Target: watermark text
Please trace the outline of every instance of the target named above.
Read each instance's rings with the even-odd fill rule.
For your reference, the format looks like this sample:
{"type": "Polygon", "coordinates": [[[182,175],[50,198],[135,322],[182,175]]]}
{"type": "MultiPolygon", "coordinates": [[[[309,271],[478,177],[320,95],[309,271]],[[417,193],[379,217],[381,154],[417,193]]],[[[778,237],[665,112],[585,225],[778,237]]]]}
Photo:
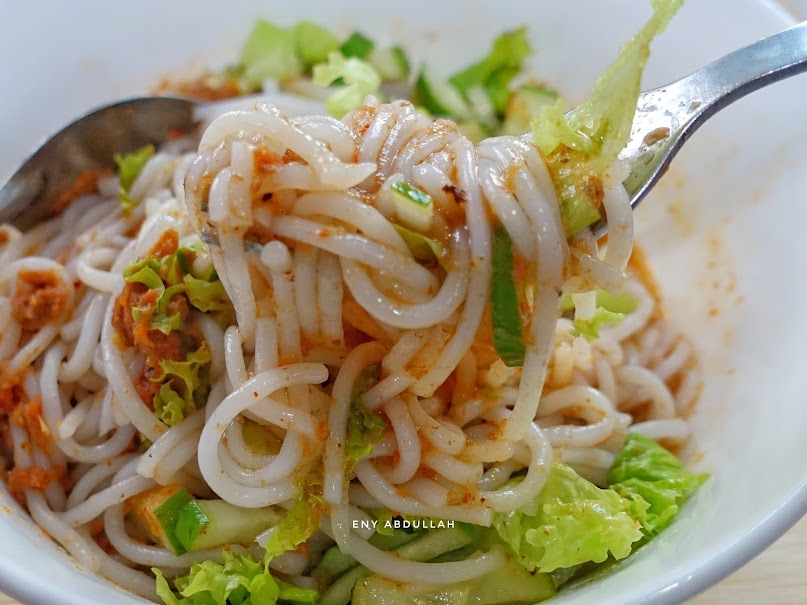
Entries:
{"type": "Polygon", "coordinates": [[[393,518],[382,522],[375,519],[352,520],[352,529],[370,529],[377,530],[380,523],[382,528],[389,529],[436,529],[453,528],[456,522],[452,520],[428,519],[430,518],[420,519],[393,518]]]}

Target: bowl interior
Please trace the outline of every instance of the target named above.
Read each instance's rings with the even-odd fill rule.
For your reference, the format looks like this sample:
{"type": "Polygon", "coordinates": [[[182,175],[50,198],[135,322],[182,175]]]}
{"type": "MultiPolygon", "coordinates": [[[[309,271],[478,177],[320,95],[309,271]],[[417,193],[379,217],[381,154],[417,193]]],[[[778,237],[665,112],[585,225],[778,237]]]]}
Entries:
{"type": "MultiPolygon", "coordinates": [[[[776,538],[807,509],[807,441],[801,437],[807,416],[807,372],[798,371],[807,354],[807,319],[797,304],[807,296],[807,283],[798,275],[806,256],[797,244],[807,217],[807,180],[801,144],[807,132],[801,109],[807,90],[807,77],[778,84],[736,104],[706,125],[679,157],[671,171],[637,213],[639,240],[649,255],[666,298],[666,311],[696,344],[703,365],[704,389],[693,422],[695,433],[690,457],[696,466],[715,475],[673,527],[607,577],[557,599],[567,605],[589,603],[594,591],[599,604],[676,603],[722,577],[776,538]]],[[[255,1],[232,3],[180,0],[169,3],[145,0],[134,6],[94,2],[79,15],[68,3],[18,3],[0,19],[0,55],[15,58],[0,65],[0,81],[20,83],[5,90],[0,100],[4,144],[0,150],[0,176],[7,176],[44,136],[96,104],[148,90],[161,76],[189,74],[233,59],[253,20],[260,16],[287,23],[310,17],[345,34],[357,28],[385,41],[402,43],[448,73],[482,54],[487,43],[499,30],[529,24],[534,49],[533,72],[577,101],[587,93],[597,75],[649,13],[648,3],[624,0],[523,3],[513,0],[466,2],[459,13],[453,3],[412,0],[403,7],[386,7],[360,0],[331,3],[303,0],[279,8],[255,1]]],[[[0,562],[0,588],[32,603],[133,603],[141,601],[92,576],[55,548],[2,492],[0,540],[7,555],[0,562]]],[[[785,27],[786,16],[769,2],[738,0],[731,3],[730,28],[711,3],[689,3],[654,47],[645,82],[648,88],[677,78],[735,48],[785,27]]]]}

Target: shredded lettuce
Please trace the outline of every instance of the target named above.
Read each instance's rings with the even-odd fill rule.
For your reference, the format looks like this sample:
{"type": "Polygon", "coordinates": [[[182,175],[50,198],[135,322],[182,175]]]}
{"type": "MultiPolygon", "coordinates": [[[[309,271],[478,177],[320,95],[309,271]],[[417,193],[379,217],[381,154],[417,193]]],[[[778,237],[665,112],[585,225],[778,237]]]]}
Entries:
{"type": "Polygon", "coordinates": [[[350,408],[346,447],[346,458],[349,463],[354,463],[371,454],[374,448],[374,444],[378,443],[381,439],[384,431],[388,426],[386,421],[377,412],[371,411],[357,401],[352,401],[350,408]]]}
{"type": "Polygon", "coordinates": [[[357,400],[360,395],[377,383],[380,377],[380,365],[371,365],[364,369],[360,374],[354,385],[348,420],[347,436],[345,450],[345,456],[348,467],[348,475],[358,461],[372,453],[375,444],[381,440],[384,431],[388,425],[382,416],[376,412],[369,410],[357,400]]]}
{"type": "Polygon", "coordinates": [[[168,305],[175,295],[184,293],[192,306],[201,311],[214,313],[225,321],[234,314],[232,305],[220,279],[212,266],[202,275],[194,275],[192,268],[192,260],[204,250],[200,247],[182,246],[177,251],[162,258],[150,257],[139,260],[124,269],[123,276],[126,283],[140,283],[156,293],[152,302],[132,308],[133,319],[138,322],[144,314],[149,318],[149,328],[168,334],[174,330],[183,329],[183,322],[179,313],[168,314],[168,305]]]}
{"type": "Polygon", "coordinates": [[[601,563],[610,555],[619,560],[630,554],[633,543],[642,538],[641,524],[630,515],[639,506],[636,501],[627,500],[612,490],[599,488],[581,477],[571,468],[561,463],[555,463],[545,486],[536,501],[529,506],[507,513],[495,513],[494,526],[502,540],[525,567],[531,571],[549,572],[590,561],[601,563]]]}
{"type": "Polygon", "coordinates": [[[197,278],[190,274],[183,275],[183,283],[185,287],[185,291],[191,304],[202,312],[216,312],[229,311],[231,307],[231,303],[222,283],[214,272],[210,279],[205,279],[197,278]]]}
{"type": "MultiPolygon", "coordinates": [[[[627,315],[635,310],[639,302],[629,294],[623,291],[612,293],[598,288],[596,292],[596,310],[594,316],[589,319],[574,319],[572,334],[576,336],[582,336],[589,340],[599,339],[599,331],[604,323],[619,323],[624,320],[627,315]]],[[[560,298],[560,309],[565,312],[575,310],[575,305],[571,294],[567,293],[560,298]]]]}
{"type": "Polygon", "coordinates": [[[264,558],[265,564],[287,551],[294,550],[318,530],[320,517],[325,507],[324,500],[322,496],[322,468],[311,471],[300,480],[299,488],[300,494],[292,507],[278,524],[273,527],[265,546],[266,552],[264,558]]]}
{"type": "Polygon", "coordinates": [[[190,413],[203,405],[209,389],[209,381],[207,373],[211,357],[208,345],[205,341],[198,349],[189,353],[184,362],[162,360],[159,364],[163,372],[162,376],[151,380],[161,383],[160,389],[153,401],[156,416],[169,426],[173,426],[182,420],[190,413]],[[172,385],[179,385],[179,392],[174,389],[172,385]]]}
{"type": "Polygon", "coordinates": [[[562,101],[552,106],[543,107],[533,123],[533,137],[545,160],[552,176],[561,206],[561,216],[568,236],[599,220],[603,189],[603,177],[627,143],[640,90],[641,76],[649,55],[649,45],[656,36],[661,33],[682,4],[683,0],[652,0],[654,14],[641,30],[623,46],[618,57],[598,79],[589,98],[565,116],[562,101]]]}
{"type": "Polygon", "coordinates": [[[669,525],[672,520],[678,513],[681,507],[708,478],[708,474],[695,474],[687,471],[676,456],[651,439],[635,433],[630,433],[627,437],[624,447],[616,456],[607,477],[611,488],[623,497],[634,502],[644,502],[650,505],[639,513],[638,518],[648,536],[654,536],[669,525]]]}
{"type": "Polygon", "coordinates": [[[616,313],[608,310],[603,307],[597,307],[593,317],[589,319],[577,319],[573,320],[572,336],[582,336],[590,341],[596,340],[599,336],[599,331],[603,324],[607,323],[614,324],[622,322],[626,316],[624,313],[616,313]]]}
{"type": "Polygon", "coordinates": [[[366,96],[377,93],[381,84],[381,78],[377,71],[367,62],[354,57],[346,58],[339,52],[331,52],[328,56],[328,61],[314,66],[313,71],[313,83],[320,86],[329,86],[338,81],[342,82],[331,95],[328,100],[326,106],[329,113],[335,117],[339,118],[362,105],[366,96]]]}
{"type": "Polygon", "coordinates": [[[174,583],[179,595],[173,592],[168,582],[158,568],[151,568],[156,577],[157,594],[166,605],[273,605],[279,601],[314,605],[319,600],[319,592],[312,590],[299,588],[272,576],[265,564],[256,561],[250,557],[226,551],[222,552],[223,564],[207,561],[193,564],[188,575],[177,578],[174,583]]]}
{"type": "Polygon", "coordinates": [[[486,92],[496,113],[501,116],[504,112],[508,102],[510,94],[509,86],[512,81],[522,70],[522,63],[532,52],[527,40],[527,29],[523,27],[515,30],[503,33],[494,40],[491,50],[485,58],[452,76],[448,82],[467,97],[474,89],[481,88],[486,92]]]}
{"type": "Polygon", "coordinates": [[[153,145],[149,144],[133,152],[122,154],[116,153],[113,158],[118,168],[119,188],[119,198],[125,214],[129,214],[138,205],[139,201],[134,199],[129,195],[129,191],[132,185],[148,161],[155,154],[155,149],[153,145]]]}

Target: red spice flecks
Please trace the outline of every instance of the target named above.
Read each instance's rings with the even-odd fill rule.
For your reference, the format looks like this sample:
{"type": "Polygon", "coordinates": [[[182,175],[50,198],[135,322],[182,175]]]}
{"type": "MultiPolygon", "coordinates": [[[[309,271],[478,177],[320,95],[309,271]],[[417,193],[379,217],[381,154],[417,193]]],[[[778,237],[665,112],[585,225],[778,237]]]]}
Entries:
{"type": "Polygon", "coordinates": [[[69,309],[70,293],[66,285],[55,271],[51,270],[44,271],[20,271],[17,276],[17,286],[12,306],[12,317],[27,331],[36,331],[48,324],[57,321],[66,316],[69,309]]]}
{"type": "Polygon", "coordinates": [[[44,491],[47,487],[55,478],[51,472],[40,466],[31,466],[29,467],[15,467],[9,472],[6,484],[9,492],[17,501],[24,503],[24,491],[29,489],[37,491],[44,491]]]}

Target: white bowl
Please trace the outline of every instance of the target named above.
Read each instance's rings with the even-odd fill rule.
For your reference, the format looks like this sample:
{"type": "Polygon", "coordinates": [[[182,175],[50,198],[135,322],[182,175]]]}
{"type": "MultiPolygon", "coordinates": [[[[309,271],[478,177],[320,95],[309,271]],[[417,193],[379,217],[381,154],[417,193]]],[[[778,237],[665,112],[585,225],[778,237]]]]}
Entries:
{"type": "MultiPolygon", "coordinates": [[[[798,244],[807,223],[807,173],[802,146],[807,132],[802,108],[807,89],[807,75],[760,92],[725,111],[703,128],[638,213],[639,239],[648,252],[666,297],[666,310],[698,346],[705,376],[705,387],[694,419],[693,464],[715,476],[688,506],[674,525],[609,576],[557,599],[554,603],[614,605],[678,603],[722,578],[769,545],[807,510],[807,440],[802,435],[807,422],[807,373],[801,369],[807,354],[807,317],[802,308],[807,288],[802,272],[807,254],[798,244]]],[[[464,2],[414,0],[380,9],[381,4],[359,0],[325,3],[314,0],[297,0],[293,3],[239,2],[142,0],[124,4],[99,1],[79,3],[5,3],[0,10],[0,74],[3,123],[0,175],[7,175],[45,135],[94,105],[149,89],[160,76],[223,64],[234,58],[247,31],[258,16],[290,23],[307,16],[345,33],[358,28],[382,40],[400,42],[449,71],[481,55],[493,35],[502,29],[528,23],[536,53],[532,70],[575,100],[582,97],[619,46],[650,13],[645,0],[571,0],[525,4],[517,0],[464,2]]],[[[37,605],[143,602],[84,570],[52,544],[2,492],[0,590],[37,605]]],[[[733,49],[787,26],[787,16],[770,2],[747,0],[709,0],[687,4],[654,48],[645,83],[652,87],[674,79],[733,49]]]]}

